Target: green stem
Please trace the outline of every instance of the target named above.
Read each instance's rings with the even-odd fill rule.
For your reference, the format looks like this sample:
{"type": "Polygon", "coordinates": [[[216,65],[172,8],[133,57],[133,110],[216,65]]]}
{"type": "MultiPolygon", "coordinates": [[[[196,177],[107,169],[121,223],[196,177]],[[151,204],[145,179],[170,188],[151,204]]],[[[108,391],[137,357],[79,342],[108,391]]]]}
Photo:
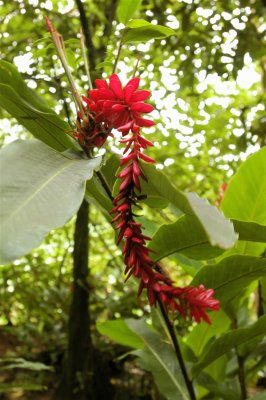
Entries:
{"type": "Polygon", "coordinates": [[[75,82],[68,66],[63,38],[56,30],[53,26],[50,20],[46,16],[46,24],[48,29],[50,33],[59,58],[65,71],[70,87],[75,103],[77,110],[79,110],[82,116],[82,119],[86,118],[84,111],[84,109],[81,97],[76,87],[75,82]]]}
{"type": "Polygon", "coordinates": [[[93,87],[91,79],[90,72],[89,59],[86,54],[86,50],[85,46],[83,30],[81,28],[80,32],[81,38],[80,38],[82,53],[84,61],[85,71],[87,75],[88,81],[89,86],[90,90],[94,88],[93,87]]]}
{"type": "Polygon", "coordinates": [[[121,39],[118,46],[118,50],[115,60],[113,69],[112,73],[115,73],[116,71],[117,66],[118,62],[122,47],[122,37],[121,39]]]}
{"type": "Polygon", "coordinates": [[[184,378],[185,383],[191,400],[196,400],[196,397],[194,389],[193,384],[190,378],[189,378],[185,363],[180,349],[176,334],[175,333],[173,325],[170,320],[160,299],[157,296],[157,300],[163,317],[169,333],[175,351],[176,357],[180,366],[181,371],[184,378]]]}

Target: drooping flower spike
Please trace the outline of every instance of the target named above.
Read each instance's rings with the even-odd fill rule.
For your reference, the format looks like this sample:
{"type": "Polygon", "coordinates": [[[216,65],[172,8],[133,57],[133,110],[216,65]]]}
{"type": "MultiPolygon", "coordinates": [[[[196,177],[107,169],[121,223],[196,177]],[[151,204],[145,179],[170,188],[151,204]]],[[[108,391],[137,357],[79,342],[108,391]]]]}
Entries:
{"type": "Polygon", "coordinates": [[[123,241],[122,250],[126,267],[125,272],[127,279],[132,275],[140,280],[139,295],[146,289],[150,305],[156,305],[159,299],[167,310],[178,311],[184,318],[188,315],[197,322],[204,320],[208,323],[212,323],[205,310],[219,310],[219,301],[213,298],[213,289],[206,289],[202,284],[197,288],[193,286],[182,288],[174,286],[173,282],[164,274],[160,266],[152,260],[149,254],[151,250],[146,246],[150,238],[142,233],[142,227],[140,223],[136,222],[133,210],[137,205],[139,193],[141,192],[141,179],[147,180],[142,170],[140,160],[150,163],[156,162],[142,151],[154,144],[140,134],[141,128],[153,126],[154,122],[149,119],[143,118],[142,114],[148,113],[154,110],[152,106],[144,102],[151,94],[146,90],[138,90],[140,78],[132,78],[123,88],[118,76],[114,74],[109,77],[109,83],[104,80],[96,80],[95,84],[97,88],[89,91],[89,96],[83,98],[94,121],[95,127],[99,125],[104,126],[108,132],[114,128],[121,132],[123,137],[120,142],[125,145],[124,153],[120,163],[121,169],[117,176],[121,181],[118,194],[113,201],[114,207],[110,212],[115,215],[112,221],[117,232],[117,244],[123,241]]]}

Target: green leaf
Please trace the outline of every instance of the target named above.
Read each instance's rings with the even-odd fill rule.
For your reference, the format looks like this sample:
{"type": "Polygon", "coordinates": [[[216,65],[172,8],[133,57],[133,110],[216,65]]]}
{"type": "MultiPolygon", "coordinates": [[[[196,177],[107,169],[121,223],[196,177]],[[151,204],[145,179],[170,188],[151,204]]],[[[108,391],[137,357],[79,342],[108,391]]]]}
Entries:
{"type": "Polygon", "coordinates": [[[203,370],[207,366],[220,357],[232,349],[239,345],[249,341],[260,335],[265,335],[266,329],[266,315],[256,320],[258,321],[246,328],[241,328],[227,332],[217,339],[208,347],[207,351],[204,351],[198,362],[192,367],[192,373],[194,377],[203,370]]]}
{"type": "Polygon", "coordinates": [[[142,0],[120,0],[117,9],[117,15],[119,22],[124,24],[125,25],[126,25],[128,21],[132,18],[135,12],[136,12],[140,5],[142,0]]]}
{"type": "Polygon", "coordinates": [[[78,145],[65,133],[70,130],[69,125],[58,117],[57,114],[47,107],[26,84],[21,77],[14,65],[11,64],[5,61],[0,61],[0,105],[22,125],[26,128],[37,138],[56,150],[63,151],[70,148],[77,149],[78,145]]]}
{"type": "Polygon", "coordinates": [[[202,283],[205,287],[214,289],[216,298],[218,298],[223,305],[237,296],[245,287],[258,278],[266,275],[266,259],[256,257],[240,255],[234,255],[223,259],[218,263],[214,265],[206,265],[199,270],[190,284],[197,286],[202,283]]]}
{"type": "Polygon", "coordinates": [[[174,205],[190,218],[199,222],[203,229],[208,239],[209,243],[213,246],[217,246],[223,249],[227,249],[233,246],[238,237],[235,233],[233,228],[233,224],[220,213],[217,208],[209,204],[206,199],[199,198],[195,193],[184,193],[175,188],[161,171],[157,170],[154,166],[142,163],[142,168],[145,175],[148,179],[148,183],[144,182],[142,183],[143,193],[147,194],[148,198],[159,197],[166,199],[174,205]]]}
{"type": "Polygon", "coordinates": [[[38,362],[34,362],[26,360],[23,358],[5,358],[0,360],[0,369],[2,370],[17,369],[25,369],[35,371],[49,370],[53,370],[53,367],[45,365],[45,364],[38,362]]]}
{"type": "Polygon", "coordinates": [[[201,224],[194,218],[183,216],[173,223],[162,225],[155,233],[149,245],[149,248],[154,249],[156,253],[151,253],[151,257],[156,261],[158,261],[165,257],[175,253],[181,253],[193,259],[204,259],[213,258],[219,255],[224,251],[219,248],[211,246],[207,236],[201,224]]]}
{"type": "Polygon", "coordinates": [[[54,44],[52,43],[51,43],[46,46],[40,49],[33,50],[32,53],[32,58],[35,59],[39,58],[40,57],[44,57],[46,56],[49,49],[52,49],[54,53],[56,53],[55,50],[54,44]]]}
{"type": "Polygon", "coordinates": [[[113,66],[113,62],[109,61],[106,61],[102,62],[96,65],[95,69],[98,70],[96,69],[100,69],[106,67],[111,67],[113,66]]]}
{"type": "Polygon", "coordinates": [[[141,19],[134,19],[132,20],[127,23],[127,27],[130,28],[137,28],[145,26],[150,26],[151,24],[151,23],[145,20],[141,19]]]}
{"type": "Polygon", "coordinates": [[[140,365],[145,369],[152,372],[156,384],[161,394],[168,400],[189,400],[189,398],[181,371],[176,359],[176,356],[171,345],[163,340],[159,335],[148,328],[144,321],[131,319],[126,321],[130,329],[131,329],[141,338],[145,345],[143,349],[138,350],[133,353],[140,358],[140,365]]]}
{"type": "Polygon", "coordinates": [[[221,310],[212,314],[212,325],[204,324],[197,324],[190,333],[186,336],[185,341],[186,344],[191,347],[191,348],[197,357],[201,354],[204,347],[210,339],[214,338],[215,336],[224,332],[230,327],[231,321],[229,317],[221,310]]]}
{"type": "Polygon", "coordinates": [[[76,70],[77,62],[76,57],[72,49],[68,48],[66,48],[65,52],[67,57],[68,65],[74,70],[76,70]]]}
{"type": "Polygon", "coordinates": [[[172,29],[164,26],[158,25],[154,25],[149,23],[142,26],[141,26],[137,28],[133,28],[129,30],[123,35],[122,40],[123,43],[138,42],[146,42],[153,39],[162,39],[169,36],[178,34],[172,29]]]}
{"type": "Polygon", "coordinates": [[[265,243],[266,241],[266,226],[257,223],[244,221],[232,220],[235,230],[239,235],[239,240],[246,241],[256,242],[260,242],[265,243]]]}
{"type": "MultiPolygon", "coordinates": [[[[200,260],[213,258],[218,256],[224,251],[219,248],[211,245],[205,232],[201,224],[194,218],[183,216],[173,223],[162,225],[155,233],[149,245],[149,247],[156,251],[156,253],[150,255],[156,262],[167,256],[177,253],[181,253],[192,259],[196,259],[200,260]]],[[[239,239],[243,240],[259,242],[266,242],[266,227],[259,224],[249,222],[233,220],[235,231],[239,233],[239,239]]]]}
{"type": "Polygon", "coordinates": [[[1,201],[0,212],[2,224],[0,243],[0,263],[8,263],[22,256],[39,244],[44,237],[50,230],[63,225],[75,214],[83,198],[85,189],[85,180],[92,178],[93,170],[99,167],[101,161],[101,157],[93,159],[84,159],[77,153],[70,158],[59,153],[37,140],[32,139],[28,141],[16,141],[3,148],[0,152],[1,169],[4,173],[0,183],[1,201]]]}
{"type": "Polygon", "coordinates": [[[266,190],[266,147],[262,148],[256,153],[252,155],[242,164],[237,172],[233,177],[226,191],[222,202],[221,207],[226,217],[232,218],[242,221],[249,221],[261,224],[262,225],[266,225],[266,196],[265,198],[266,190]]]}
{"type": "MultiPolygon", "coordinates": [[[[103,212],[108,221],[112,219],[109,211],[113,208],[113,204],[111,200],[108,196],[102,184],[97,176],[94,176],[91,180],[87,182],[86,187],[86,198],[90,201],[103,212]]],[[[115,175],[120,163],[118,155],[112,154],[108,159],[102,166],[100,171],[107,187],[111,190],[109,191],[112,192],[112,188],[116,179],[115,175]]]]}
{"type": "Polygon", "coordinates": [[[209,374],[205,373],[201,373],[197,378],[196,383],[201,386],[207,389],[208,389],[209,392],[213,394],[213,397],[208,396],[209,400],[211,398],[217,398],[219,395],[219,399],[234,400],[238,398],[236,394],[236,391],[230,388],[228,384],[228,382],[222,383],[218,382],[209,375],[209,374]]]}
{"type": "Polygon", "coordinates": [[[133,332],[128,326],[126,322],[122,319],[118,320],[113,320],[102,322],[98,322],[96,326],[99,333],[112,339],[113,341],[122,345],[131,347],[135,349],[138,349],[144,346],[143,342],[136,333],[133,332]]]}

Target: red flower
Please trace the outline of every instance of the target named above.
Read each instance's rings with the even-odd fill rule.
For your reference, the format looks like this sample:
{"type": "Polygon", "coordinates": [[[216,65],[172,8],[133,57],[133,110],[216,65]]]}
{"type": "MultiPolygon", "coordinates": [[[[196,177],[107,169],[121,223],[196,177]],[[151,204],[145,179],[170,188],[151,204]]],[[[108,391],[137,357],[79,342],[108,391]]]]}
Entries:
{"type": "Polygon", "coordinates": [[[90,110],[95,116],[95,123],[102,122],[122,132],[123,136],[127,134],[130,130],[134,133],[138,133],[140,131],[140,127],[149,127],[154,125],[154,122],[150,120],[142,118],[141,114],[151,112],[154,108],[150,105],[143,102],[145,100],[150,96],[150,92],[145,90],[137,90],[140,82],[140,78],[134,78],[129,81],[123,89],[120,79],[116,74],[112,74],[109,79],[109,85],[105,80],[97,79],[95,82],[97,89],[89,90],[89,98],[83,97],[90,110]]]}
{"type": "MultiPolygon", "coordinates": [[[[213,289],[206,290],[202,284],[198,288],[191,286],[185,288],[175,287],[172,282],[161,269],[159,264],[153,261],[150,256],[151,251],[146,243],[151,239],[142,233],[142,225],[135,221],[134,209],[138,204],[138,196],[137,192],[141,192],[141,179],[147,180],[142,170],[140,160],[150,163],[156,162],[142,151],[154,144],[140,135],[140,128],[154,125],[153,121],[142,118],[141,114],[152,112],[153,106],[143,103],[150,95],[150,91],[138,90],[140,78],[132,78],[123,89],[118,75],[112,74],[109,79],[109,84],[104,80],[96,80],[96,89],[89,91],[89,98],[83,98],[87,105],[86,111],[92,120],[94,129],[90,129],[89,144],[100,146],[106,139],[112,128],[116,128],[124,136],[132,132],[130,136],[123,138],[120,142],[125,144],[124,155],[121,159],[120,165],[121,169],[117,176],[121,181],[118,194],[113,201],[114,207],[111,212],[116,214],[112,221],[117,231],[117,244],[124,240],[122,251],[124,257],[126,280],[132,275],[140,280],[138,295],[146,288],[150,305],[156,305],[159,300],[167,310],[178,311],[184,318],[188,315],[199,323],[203,318],[207,323],[211,323],[206,311],[207,309],[214,310],[219,310],[219,301],[212,298],[213,289]]],[[[77,133],[80,141],[86,145],[88,138],[87,131],[82,130],[82,125],[77,133]]]]}

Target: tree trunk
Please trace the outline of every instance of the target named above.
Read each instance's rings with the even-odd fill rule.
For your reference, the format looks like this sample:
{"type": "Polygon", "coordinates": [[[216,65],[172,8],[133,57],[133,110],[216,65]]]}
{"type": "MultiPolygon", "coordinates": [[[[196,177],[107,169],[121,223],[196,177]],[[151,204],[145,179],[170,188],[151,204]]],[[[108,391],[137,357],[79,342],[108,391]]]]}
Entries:
{"type": "Polygon", "coordinates": [[[77,214],[74,237],[73,267],[73,294],[69,317],[68,338],[68,344],[67,353],[65,359],[64,370],[62,378],[57,391],[56,391],[54,399],[59,400],[93,400],[92,387],[92,356],[93,358],[90,331],[89,294],[87,280],[89,271],[88,267],[89,245],[88,237],[89,237],[89,204],[84,200],[77,214]]]}

